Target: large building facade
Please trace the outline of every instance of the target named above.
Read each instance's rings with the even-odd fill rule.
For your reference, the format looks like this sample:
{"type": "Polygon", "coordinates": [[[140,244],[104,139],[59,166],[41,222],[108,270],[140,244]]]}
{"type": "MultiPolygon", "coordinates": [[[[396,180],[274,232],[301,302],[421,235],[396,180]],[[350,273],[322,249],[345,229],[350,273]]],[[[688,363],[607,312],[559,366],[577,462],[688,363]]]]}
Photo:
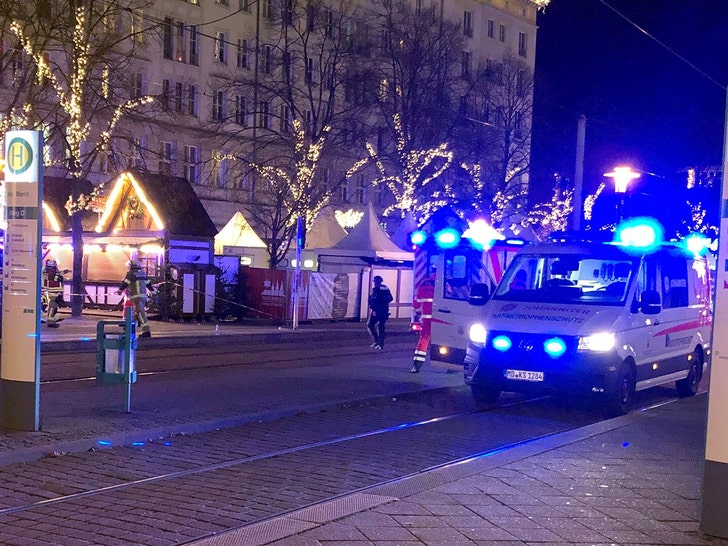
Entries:
{"type": "MultiPolygon", "coordinates": [[[[154,99],[130,111],[115,125],[113,136],[90,158],[85,176],[96,183],[110,179],[116,172],[129,168],[188,178],[215,224],[221,228],[236,212],[249,210],[272,196],[270,181],[259,175],[262,166],[296,169],[294,120],[299,120],[307,140],[327,142],[315,175],[325,181],[331,205],[344,209],[373,202],[383,206],[393,199],[384,186],[371,184],[380,173],[371,165],[346,176],[353,163],[368,156],[365,142],[383,153],[396,147],[397,135],[391,131],[393,114],[402,114],[408,139],[424,148],[452,138],[451,149],[470,139],[461,126],[471,123],[477,130],[504,127],[509,116],[528,157],[531,108],[509,114],[493,89],[503,85],[502,69],[506,57],[533,71],[535,56],[537,12],[548,0],[407,0],[399,1],[303,0],[131,0],[131,9],[121,11],[102,23],[132,44],[128,47],[123,70],[92,68],[101,80],[106,78],[121,102],[146,97],[154,99]],[[443,119],[456,120],[447,127],[434,127],[443,119]]],[[[31,60],[19,52],[5,64],[3,101],[17,98],[17,84],[12,73],[31,60]]],[[[102,113],[90,120],[87,148],[100,139],[112,114],[102,113]]],[[[52,66],[59,52],[50,47],[45,54],[52,66]]],[[[527,184],[527,168],[523,168],[517,183],[527,184]]],[[[532,85],[521,93],[532,96],[532,85]]],[[[64,155],[61,147],[49,154],[64,155]]]]}

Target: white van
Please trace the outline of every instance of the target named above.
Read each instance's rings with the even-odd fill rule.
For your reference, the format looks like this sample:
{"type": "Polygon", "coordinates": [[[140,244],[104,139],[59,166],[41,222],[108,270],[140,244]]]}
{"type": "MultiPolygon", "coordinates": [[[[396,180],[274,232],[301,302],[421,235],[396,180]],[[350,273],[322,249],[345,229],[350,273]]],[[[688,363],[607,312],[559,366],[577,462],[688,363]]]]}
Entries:
{"type": "Polygon", "coordinates": [[[628,248],[605,243],[546,242],[526,246],[514,257],[492,297],[480,304],[480,319],[471,326],[465,360],[464,378],[478,402],[492,402],[504,391],[566,393],[576,395],[594,393],[604,396],[610,413],[618,414],[627,412],[636,391],[674,381],[681,397],[695,394],[709,357],[712,321],[708,261],[697,257],[676,245],[663,244],[650,254],[634,255],[628,248]]]}

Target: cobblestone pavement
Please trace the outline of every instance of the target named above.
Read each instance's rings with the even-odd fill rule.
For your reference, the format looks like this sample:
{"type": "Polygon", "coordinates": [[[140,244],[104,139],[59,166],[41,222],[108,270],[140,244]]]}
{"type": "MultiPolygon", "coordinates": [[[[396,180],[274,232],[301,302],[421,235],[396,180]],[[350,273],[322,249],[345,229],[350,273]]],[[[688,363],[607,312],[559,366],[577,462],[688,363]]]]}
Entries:
{"type": "MultiPolygon", "coordinates": [[[[188,531],[188,515],[181,504],[164,520],[153,517],[158,505],[173,496],[195,498],[203,489],[230,488],[231,473],[222,468],[217,480],[206,484],[176,481],[174,493],[152,482],[142,494],[132,493],[117,503],[86,508],[73,475],[93,480],[99,486],[166,472],[185,472],[200,462],[166,455],[164,443],[143,446],[151,455],[139,473],[130,473],[121,462],[96,469],[84,458],[94,453],[40,459],[44,473],[29,471],[11,495],[0,495],[3,545],[59,544],[198,544],[206,546],[274,544],[278,546],[338,545],[451,545],[470,544],[514,546],[584,544],[688,545],[728,544],[726,540],[703,535],[698,528],[707,402],[703,395],[511,446],[468,461],[433,468],[400,479],[384,471],[382,478],[396,478],[388,483],[343,495],[325,479],[319,495],[301,498],[295,486],[274,481],[247,489],[245,480],[238,482],[240,502],[208,503],[214,514],[206,524],[188,531]],[[17,515],[8,506],[71,494],[69,508],[51,503],[17,515]],[[309,501],[312,505],[251,524],[247,522],[269,515],[265,508],[271,504],[299,506],[309,501]],[[52,542],[51,533],[61,526],[74,530],[60,541],[52,542]],[[151,528],[167,530],[164,541],[150,540],[151,528]],[[111,509],[125,511],[122,518],[108,518],[111,509]],[[109,526],[107,532],[92,531],[92,524],[109,526]]],[[[48,432],[0,434],[0,464],[39,457],[39,449],[67,448],[91,426],[96,437],[105,428],[116,433],[114,442],[128,445],[108,452],[122,461],[126,450],[140,449],[131,440],[181,428],[188,416],[169,428],[166,420],[174,416],[149,413],[129,419],[108,411],[63,423],[59,415],[48,432]]],[[[381,379],[395,382],[404,394],[418,380],[417,389],[456,388],[462,384],[459,376],[432,369],[416,379],[402,375],[401,359],[410,360],[412,340],[401,338],[402,348],[390,347],[395,361],[378,372],[381,379]]],[[[196,434],[212,426],[201,419],[187,429],[201,444],[193,458],[210,462],[238,453],[245,456],[267,445],[229,445],[215,450],[196,434]]],[[[43,348],[83,345],[96,317],[79,325],[70,319],[53,334],[43,332],[43,348]]],[[[156,325],[154,343],[174,347],[175,339],[196,328],[194,336],[214,336],[214,325],[156,325]]],[[[263,328],[254,333],[272,341],[282,335],[300,336],[303,332],[263,328]]],[[[361,335],[361,323],[327,327],[310,325],[309,337],[319,330],[349,328],[354,336],[361,335]]],[[[264,481],[276,471],[263,465],[254,473],[264,481]]],[[[319,460],[300,460],[301,468],[316,470],[319,460]]],[[[232,424],[215,413],[213,418],[221,428],[232,424]]],[[[336,478],[345,484],[351,477],[345,474],[336,478]]],[[[57,392],[55,403],[63,399],[63,392],[57,392]]],[[[302,471],[300,481],[313,477],[302,471]]],[[[171,441],[186,441],[185,435],[171,441]]],[[[85,441],[75,451],[84,451],[85,441]]]]}

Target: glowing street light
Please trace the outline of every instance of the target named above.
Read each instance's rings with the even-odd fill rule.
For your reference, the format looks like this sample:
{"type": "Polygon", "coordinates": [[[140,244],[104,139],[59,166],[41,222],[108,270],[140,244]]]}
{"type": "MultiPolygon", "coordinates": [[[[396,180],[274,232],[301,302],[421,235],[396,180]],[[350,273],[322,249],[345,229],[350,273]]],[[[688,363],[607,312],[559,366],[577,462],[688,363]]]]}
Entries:
{"type": "Polygon", "coordinates": [[[626,193],[629,183],[633,180],[640,177],[639,173],[632,171],[631,167],[615,167],[613,171],[604,174],[604,176],[614,179],[615,192],[622,194],[626,193]]]}
{"type": "Polygon", "coordinates": [[[617,224],[622,220],[624,208],[624,199],[629,183],[633,180],[640,177],[639,173],[635,172],[629,167],[615,167],[613,171],[604,174],[605,177],[613,178],[614,180],[615,193],[619,194],[620,198],[617,213],[617,224]]]}

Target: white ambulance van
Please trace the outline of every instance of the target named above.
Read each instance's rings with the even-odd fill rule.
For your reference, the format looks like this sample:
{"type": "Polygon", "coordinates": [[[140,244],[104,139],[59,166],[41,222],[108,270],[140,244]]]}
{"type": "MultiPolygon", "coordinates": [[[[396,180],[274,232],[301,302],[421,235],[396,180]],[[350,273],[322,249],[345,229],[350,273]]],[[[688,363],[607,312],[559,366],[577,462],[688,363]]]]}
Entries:
{"type": "Polygon", "coordinates": [[[679,396],[690,396],[695,394],[709,357],[712,322],[709,271],[706,259],[697,257],[675,244],[664,244],[643,255],[632,253],[630,248],[606,243],[572,242],[557,241],[532,244],[524,248],[514,257],[497,288],[488,300],[472,300],[480,306],[479,319],[470,328],[464,368],[465,381],[477,402],[494,402],[502,391],[566,393],[572,395],[596,394],[603,397],[610,414],[621,414],[629,410],[635,391],[675,381],[679,396]]]}

